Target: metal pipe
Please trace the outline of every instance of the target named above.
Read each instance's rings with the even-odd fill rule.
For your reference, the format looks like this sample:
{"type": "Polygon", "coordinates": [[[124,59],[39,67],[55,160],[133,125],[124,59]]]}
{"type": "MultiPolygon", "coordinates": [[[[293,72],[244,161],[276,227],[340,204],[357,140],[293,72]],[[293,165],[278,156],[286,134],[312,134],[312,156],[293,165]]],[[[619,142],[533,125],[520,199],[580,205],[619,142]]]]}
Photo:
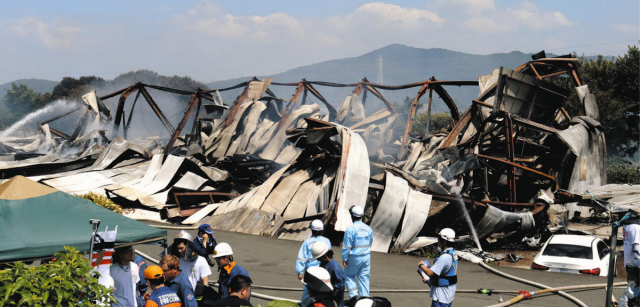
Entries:
{"type": "Polygon", "coordinates": [[[606,298],[605,307],[611,307],[611,300],[613,293],[613,283],[616,261],[615,263],[616,253],[617,240],[618,224],[613,222],[612,227],[612,231],[610,239],[611,243],[609,265],[607,279],[607,285],[606,298]]]}
{"type": "MultiPolygon", "coordinates": [[[[94,241],[101,221],[99,220],[94,219],[90,219],[90,225],[91,223],[93,229],[91,237],[90,246],[89,258],[90,266],[93,260],[93,255],[94,241]]],[[[99,264],[95,265],[98,266],[99,264]]]]}

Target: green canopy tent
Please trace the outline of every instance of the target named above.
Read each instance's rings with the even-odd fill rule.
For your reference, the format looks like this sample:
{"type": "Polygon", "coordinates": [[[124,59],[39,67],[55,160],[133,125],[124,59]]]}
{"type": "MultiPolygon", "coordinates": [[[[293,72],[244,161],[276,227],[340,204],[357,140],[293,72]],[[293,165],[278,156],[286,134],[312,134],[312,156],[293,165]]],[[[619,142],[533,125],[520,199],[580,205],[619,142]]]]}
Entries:
{"type": "Polygon", "coordinates": [[[97,205],[90,201],[54,189],[21,176],[17,176],[0,185],[0,263],[5,262],[45,258],[53,256],[56,252],[64,250],[63,246],[72,246],[81,251],[89,252],[93,226],[89,223],[89,219],[96,219],[101,221],[99,231],[104,231],[107,225],[111,231],[118,225],[115,246],[157,242],[166,242],[167,231],[155,228],[143,223],[128,218],[97,205]]]}

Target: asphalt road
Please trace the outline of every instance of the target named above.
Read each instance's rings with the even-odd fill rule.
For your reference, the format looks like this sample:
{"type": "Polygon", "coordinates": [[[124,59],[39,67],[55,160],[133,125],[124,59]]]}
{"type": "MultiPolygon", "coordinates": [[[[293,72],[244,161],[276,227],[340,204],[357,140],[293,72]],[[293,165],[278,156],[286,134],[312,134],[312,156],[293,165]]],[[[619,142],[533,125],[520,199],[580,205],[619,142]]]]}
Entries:
{"type": "MultiPolygon", "coordinates": [[[[295,262],[301,242],[235,233],[216,231],[217,242],[228,242],[233,249],[235,261],[249,272],[254,284],[281,287],[295,287],[303,289],[295,274],[295,262]]],[[[423,284],[416,271],[420,258],[404,255],[372,253],[372,263],[370,287],[374,291],[378,289],[424,290],[428,287],[423,284]]],[[[490,272],[475,264],[460,261],[458,269],[458,289],[475,290],[479,288],[487,288],[499,290],[519,290],[536,291],[534,287],[509,280],[490,272]]],[[[606,277],[567,274],[502,267],[496,269],[511,275],[530,280],[552,287],[606,283],[606,277]]],[[[427,292],[405,293],[374,292],[371,296],[382,296],[390,300],[394,306],[430,306],[431,302],[427,292]]],[[[456,293],[453,306],[485,306],[497,303],[499,296],[495,294],[491,296],[472,293],[456,293]]],[[[552,294],[544,294],[516,304],[518,306],[575,306],[572,302],[558,295],[552,294]]],[[[602,288],[595,290],[572,291],[568,293],[590,306],[604,306],[606,291],[602,288]]],[[[254,288],[253,292],[292,299],[300,299],[301,292],[269,290],[254,288]]],[[[136,249],[157,258],[161,250],[161,246],[139,245],[136,249]]],[[[259,305],[266,306],[270,301],[254,297],[250,300],[256,307],[259,305]]],[[[333,246],[336,261],[340,262],[340,247],[333,246]]],[[[169,243],[177,234],[179,230],[168,230],[169,243]]],[[[619,298],[624,289],[617,287],[614,291],[614,297],[619,298]]],[[[217,281],[217,266],[212,271],[211,281],[217,281]]],[[[508,294],[502,296],[505,301],[516,296],[508,294]]],[[[195,238],[196,230],[189,231],[195,238]]],[[[625,281],[618,277],[615,282],[625,281]]]]}

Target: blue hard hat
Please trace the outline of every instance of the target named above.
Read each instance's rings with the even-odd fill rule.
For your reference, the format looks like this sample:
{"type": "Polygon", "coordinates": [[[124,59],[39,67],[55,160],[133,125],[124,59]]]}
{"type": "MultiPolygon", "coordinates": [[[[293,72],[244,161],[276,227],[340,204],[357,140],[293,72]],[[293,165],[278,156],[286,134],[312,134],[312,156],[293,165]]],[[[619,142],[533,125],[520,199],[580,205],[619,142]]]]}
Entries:
{"type": "Polygon", "coordinates": [[[212,234],[214,234],[214,232],[209,224],[203,224],[199,226],[198,229],[199,230],[211,235],[212,234]]]}

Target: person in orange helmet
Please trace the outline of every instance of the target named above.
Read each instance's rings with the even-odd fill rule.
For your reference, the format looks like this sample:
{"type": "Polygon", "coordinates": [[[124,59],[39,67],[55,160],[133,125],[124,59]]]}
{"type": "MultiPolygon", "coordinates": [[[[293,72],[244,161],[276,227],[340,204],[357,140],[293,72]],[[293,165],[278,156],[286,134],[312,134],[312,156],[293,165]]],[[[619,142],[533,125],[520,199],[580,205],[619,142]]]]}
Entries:
{"type": "Polygon", "coordinates": [[[182,304],[177,294],[164,285],[164,273],[161,267],[155,265],[153,266],[149,266],[144,272],[144,277],[148,284],[149,288],[152,292],[146,300],[145,307],[181,307],[182,304]]]}

